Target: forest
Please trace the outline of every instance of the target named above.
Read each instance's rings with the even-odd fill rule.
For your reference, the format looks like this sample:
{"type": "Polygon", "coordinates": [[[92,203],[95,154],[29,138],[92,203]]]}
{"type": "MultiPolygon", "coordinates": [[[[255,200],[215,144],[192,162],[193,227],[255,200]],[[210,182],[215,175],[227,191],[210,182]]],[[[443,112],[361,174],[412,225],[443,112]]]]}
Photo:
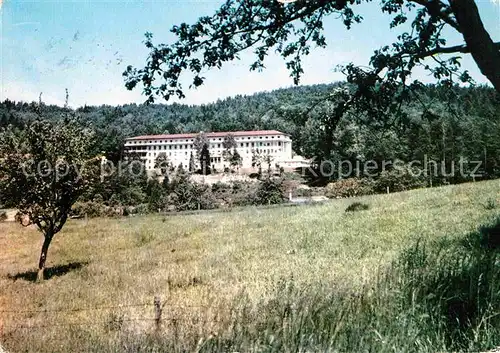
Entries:
{"type": "MultiPolygon", "coordinates": [[[[329,85],[300,86],[259,93],[248,96],[237,96],[202,105],[165,104],[108,106],[86,106],[77,108],[75,112],[81,124],[92,127],[97,133],[96,152],[105,154],[108,159],[115,161],[121,160],[124,138],[147,134],[274,129],[290,134],[293,140],[294,153],[316,161],[327,160],[335,161],[348,160],[353,161],[384,160],[421,161],[425,158],[445,163],[449,171],[453,162],[458,163],[461,158],[468,161],[482,161],[481,166],[477,173],[481,179],[498,178],[500,173],[500,99],[494,89],[484,86],[461,88],[457,86],[452,89],[430,85],[424,87],[405,105],[398,116],[370,117],[347,113],[332,132],[324,128],[328,123],[329,103],[322,100],[334,89],[341,87],[342,82],[329,85]],[[324,146],[330,137],[326,134],[331,134],[332,145],[324,146]]],[[[37,118],[38,110],[51,119],[59,119],[66,108],[35,103],[17,102],[6,100],[0,104],[0,128],[10,124],[22,128],[25,123],[37,118]]],[[[446,182],[461,182],[461,176],[448,177],[446,182]]],[[[335,179],[339,175],[331,175],[329,179],[335,179]]]]}

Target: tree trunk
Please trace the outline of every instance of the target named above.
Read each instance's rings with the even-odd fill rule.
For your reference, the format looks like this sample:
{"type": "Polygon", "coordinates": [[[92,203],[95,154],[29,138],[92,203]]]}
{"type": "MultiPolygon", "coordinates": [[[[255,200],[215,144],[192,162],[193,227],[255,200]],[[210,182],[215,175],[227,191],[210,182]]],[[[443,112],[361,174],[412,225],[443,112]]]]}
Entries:
{"type": "Polygon", "coordinates": [[[484,27],[474,0],[450,0],[450,4],[466,43],[472,55],[482,74],[486,76],[496,89],[500,94],[500,51],[498,47],[493,41],[484,27]]]}
{"type": "Polygon", "coordinates": [[[44,280],[44,273],[47,255],[50,244],[53,237],[53,235],[51,234],[46,234],[45,237],[42,247],[41,253],[39,261],[39,265],[38,269],[37,280],[39,282],[44,280]]]}

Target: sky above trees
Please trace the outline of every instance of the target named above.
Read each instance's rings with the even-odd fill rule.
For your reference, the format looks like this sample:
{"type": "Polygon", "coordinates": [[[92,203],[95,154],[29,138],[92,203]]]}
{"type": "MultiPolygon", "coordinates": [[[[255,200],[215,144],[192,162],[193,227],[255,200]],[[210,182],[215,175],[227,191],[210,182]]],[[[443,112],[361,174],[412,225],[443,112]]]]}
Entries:
{"type": "MultiPolygon", "coordinates": [[[[0,99],[34,101],[43,92],[42,99],[47,103],[64,105],[66,87],[70,93],[70,105],[75,107],[85,105],[140,103],[145,100],[139,90],[127,91],[121,74],[127,65],[142,66],[148,53],[143,44],[144,32],[152,32],[156,42],[168,43],[174,37],[168,30],[174,25],[182,22],[193,23],[199,16],[212,14],[224,1],[214,0],[62,0],[54,1],[36,0],[4,0],[1,6],[0,47],[1,63],[1,86],[0,99]]],[[[334,71],[337,65],[352,62],[359,65],[366,65],[374,49],[391,42],[399,32],[390,30],[388,22],[375,1],[360,8],[364,21],[347,31],[341,22],[332,17],[324,22],[328,48],[313,50],[305,60],[302,84],[326,83],[343,79],[342,74],[334,71]]],[[[213,70],[205,74],[208,83],[195,90],[187,91],[183,103],[194,104],[207,103],[225,97],[290,86],[293,82],[281,58],[272,55],[266,63],[267,69],[262,72],[249,72],[249,66],[252,61],[252,52],[241,55],[241,60],[227,64],[220,70],[213,70]]],[[[500,41],[500,5],[498,1],[477,0],[481,16],[493,40],[500,41]]],[[[470,57],[465,55],[463,65],[478,83],[487,83],[470,57]]],[[[460,39],[452,32],[449,37],[449,44],[461,43],[460,39]]],[[[415,76],[425,82],[433,82],[424,74],[416,71],[415,76]]]]}

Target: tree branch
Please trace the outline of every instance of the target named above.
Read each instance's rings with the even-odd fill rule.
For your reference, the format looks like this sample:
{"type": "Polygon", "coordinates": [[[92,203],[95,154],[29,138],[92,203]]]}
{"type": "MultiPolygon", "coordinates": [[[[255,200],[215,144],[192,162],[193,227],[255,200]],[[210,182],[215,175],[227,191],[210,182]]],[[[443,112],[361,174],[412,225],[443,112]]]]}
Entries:
{"type": "Polygon", "coordinates": [[[471,54],[478,66],[482,74],[488,78],[498,92],[500,92],[500,52],[497,44],[495,44],[486,30],[479,14],[479,11],[474,0],[450,0],[450,4],[460,27],[459,31],[463,34],[464,40],[470,50],[471,54]]]}
{"type": "MultiPolygon", "coordinates": [[[[438,54],[464,53],[471,53],[471,49],[466,45],[456,45],[458,46],[446,47],[438,47],[434,49],[421,53],[416,56],[419,58],[424,58],[438,54]]],[[[500,52],[500,42],[493,43],[500,52]]]]}
{"type": "Polygon", "coordinates": [[[440,1],[432,0],[407,0],[413,2],[425,7],[428,10],[429,14],[438,18],[445,22],[456,30],[461,33],[460,27],[458,23],[451,17],[447,13],[442,11],[442,8],[449,8],[449,5],[444,4],[440,1]]]}

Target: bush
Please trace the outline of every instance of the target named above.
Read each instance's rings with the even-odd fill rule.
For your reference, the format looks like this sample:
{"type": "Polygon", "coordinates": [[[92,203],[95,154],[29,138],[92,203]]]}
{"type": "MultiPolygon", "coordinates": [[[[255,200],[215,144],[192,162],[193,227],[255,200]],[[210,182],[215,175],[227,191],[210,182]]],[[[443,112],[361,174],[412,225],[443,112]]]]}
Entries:
{"type": "Polygon", "coordinates": [[[279,204],[285,202],[286,198],[283,183],[283,179],[277,178],[267,177],[260,182],[256,191],[253,198],[253,204],[258,205],[279,204]]]}
{"type": "Polygon", "coordinates": [[[91,218],[96,217],[102,217],[105,213],[105,206],[101,203],[96,202],[92,201],[85,202],[76,202],[73,206],[71,210],[71,215],[77,217],[83,217],[87,216],[91,218]]]}
{"type": "Polygon", "coordinates": [[[254,200],[258,187],[258,183],[254,182],[240,181],[235,181],[232,185],[232,189],[231,193],[229,197],[229,205],[234,206],[246,206],[254,204],[254,200]]]}
{"type": "Polygon", "coordinates": [[[7,215],[6,211],[0,211],[0,222],[6,221],[7,219],[7,215]]]}
{"type": "Polygon", "coordinates": [[[325,188],[325,196],[329,198],[342,198],[358,196],[367,195],[373,193],[373,189],[371,183],[368,179],[349,178],[347,179],[342,179],[328,184],[325,188]]]}
{"type": "Polygon", "coordinates": [[[382,193],[387,192],[387,188],[391,192],[399,192],[418,188],[425,187],[427,184],[422,171],[416,167],[411,167],[408,165],[388,171],[383,171],[374,183],[374,188],[376,192],[382,193]]]}
{"type": "Polygon", "coordinates": [[[345,212],[353,212],[367,210],[369,209],[369,206],[370,205],[359,202],[355,202],[351,204],[346,208],[345,212]]]}
{"type": "Polygon", "coordinates": [[[136,214],[143,215],[149,213],[149,211],[148,204],[140,204],[134,207],[130,207],[128,208],[129,214],[136,214]]]}
{"type": "Polygon", "coordinates": [[[484,203],[484,208],[487,210],[492,210],[497,208],[498,206],[498,204],[496,200],[492,198],[488,198],[485,204],[484,203]]]}

